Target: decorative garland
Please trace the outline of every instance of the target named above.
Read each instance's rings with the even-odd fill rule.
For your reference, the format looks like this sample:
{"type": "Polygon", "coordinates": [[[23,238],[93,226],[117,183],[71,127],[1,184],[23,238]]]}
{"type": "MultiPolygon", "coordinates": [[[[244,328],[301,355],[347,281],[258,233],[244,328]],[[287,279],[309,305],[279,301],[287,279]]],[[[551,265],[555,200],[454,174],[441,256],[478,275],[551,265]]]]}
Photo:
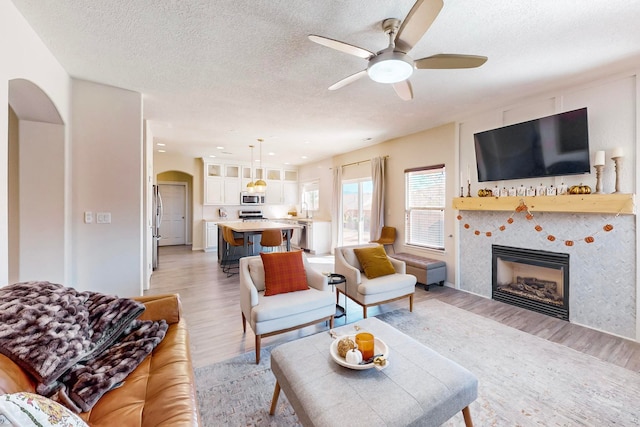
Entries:
{"type": "MultiPolygon", "coordinates": [[[[523,199],[521,199],[519,204],[507,219],[506,223],[510,225],[514,223],[514,215],[517,213],[526,212],[525,218],[529,221],[533,221],[535,225],[534,229],[538,232],[542,233],[544,228],[536,222],[533,214],[530,212],[528,207],[523,199]]],[[[555,235],[545,232],[542,234],[546,235],[546,239],[552,242],[558,240],[564,242],[565,245],[569,247],[574,246],[575,242],[574,240],[559,239],[555,235]]],[[[595,240],[594,236],[601,232],[599,229],[598,231],[581,239],[588,244],[593,243],[595,240]]],[[[491,231],[481,231],[476,229],[473,233],[477,236],[483,234],[487,237],[491,237],[494,233],[491,231]]],[[[611,224],[606,224],[601,228],[605,232],[610,232],[615,227],[611,224]]],[[[507,225],[503,224],[497,229],[500,231],[505,231],[507,225]]],[[[471,225],[465,222],[463,226],[466,229],[471,229],[471,225]]],[[[459,221],[463,219],[462,215],[458,215],[457,218],[459,221]]],[[[618,212],[615,217],[617,217],[621,214],[618,212]]]]}

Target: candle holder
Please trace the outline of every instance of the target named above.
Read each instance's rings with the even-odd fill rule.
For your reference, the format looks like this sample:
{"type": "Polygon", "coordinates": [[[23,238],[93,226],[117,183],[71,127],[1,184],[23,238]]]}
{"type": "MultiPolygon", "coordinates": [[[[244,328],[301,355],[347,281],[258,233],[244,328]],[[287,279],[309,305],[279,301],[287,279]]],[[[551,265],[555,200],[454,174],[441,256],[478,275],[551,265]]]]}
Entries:
{"type": "Polygon", "coordinates": [[[467,186],[467,193],[466,197],[471,197],[471,185],[469,180],[468,179],[467,186]]]}
{"type": "Polygon", "coordinates": [[[616,157],[612,157],[613,162],[614,160],[615,168],[615,190],[613,194],[620,193],[620,189],[621,171],[622,156],[618,156],[616,157]]]}
{"type": "Polygon", "coordinates": [[[602,170],[604,169],[604,165],[593,165],[596,170],[596,182],[595,193],[593,194],[601,194],[603,193],[602,188],[602,170]]]}
{"type": "Polygon", "coordinates": [[[464,188],[462,185],[460,188],[460,197],[464,197],[464,188]]]}

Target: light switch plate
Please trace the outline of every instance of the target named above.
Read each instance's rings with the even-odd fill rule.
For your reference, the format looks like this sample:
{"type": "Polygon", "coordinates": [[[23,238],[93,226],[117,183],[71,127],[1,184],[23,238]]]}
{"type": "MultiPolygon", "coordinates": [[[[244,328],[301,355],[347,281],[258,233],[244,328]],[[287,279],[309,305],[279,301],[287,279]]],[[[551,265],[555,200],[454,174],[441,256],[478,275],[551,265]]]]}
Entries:
{"type": "Polygon", "coordinates": [[[87,224],[89,224],[93,222],[93,213],[89,211],[85,211],[84,214],[84,222],[87,224]]]}

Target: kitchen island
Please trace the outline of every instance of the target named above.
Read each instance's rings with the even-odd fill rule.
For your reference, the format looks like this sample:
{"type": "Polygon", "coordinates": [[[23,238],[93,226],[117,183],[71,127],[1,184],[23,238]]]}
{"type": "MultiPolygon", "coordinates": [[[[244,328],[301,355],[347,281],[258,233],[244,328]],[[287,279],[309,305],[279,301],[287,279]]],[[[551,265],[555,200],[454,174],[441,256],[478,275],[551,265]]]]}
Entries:
{"type": "Polygon", "coordinates": [[[264,230],[282,230],[284,234],[287,252],[291,250],[291,236],[294,229],[300,229],[302,226],[295,224],[287,224],[279,222],[267,221],[238,221],[236,222],[226,222],[218,224],[218,234],[219,238],[218,251],[218,259],[222,259],[222,254],[226,245],[224,241],[221,227],[229,227],[235,233],[240,233],[243,237],[243,243],[244,253],[251,255],[255,254],[256,241],[254,242],[253,251],[249,253],[249,242],[255,235],[261,235],[264,230]]]}

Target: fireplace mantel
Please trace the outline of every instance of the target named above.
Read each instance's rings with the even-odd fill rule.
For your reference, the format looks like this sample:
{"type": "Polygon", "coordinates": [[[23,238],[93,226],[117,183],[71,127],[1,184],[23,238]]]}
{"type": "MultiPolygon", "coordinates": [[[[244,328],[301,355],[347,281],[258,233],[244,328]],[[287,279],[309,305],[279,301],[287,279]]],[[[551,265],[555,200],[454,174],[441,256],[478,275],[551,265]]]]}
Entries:
{"type": "Polygon", "coordinates": [[[635,207],[634,194],[591,194],[585,195],[532,196],[520,197],[459,197],[453,199],[453,208],[457,210],[470,211],[513,211],[523,200],[531,212],[597,213],[624,214],[635,215],[635,207]]]}

